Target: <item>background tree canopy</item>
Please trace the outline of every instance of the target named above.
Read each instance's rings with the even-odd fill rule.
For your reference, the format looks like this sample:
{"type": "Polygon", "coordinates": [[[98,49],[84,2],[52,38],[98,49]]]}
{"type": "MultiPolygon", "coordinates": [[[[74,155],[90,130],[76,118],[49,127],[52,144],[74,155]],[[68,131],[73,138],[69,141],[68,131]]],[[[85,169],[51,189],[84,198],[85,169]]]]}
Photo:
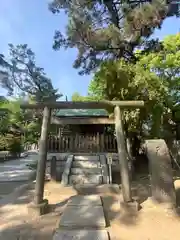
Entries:
{"type": "Polygon", "coordinates": [[[43,68],[36,66],[35,54],[28,46],[27,44],[22,44],[15,46],[13,44],[9,44],[9,54],[10,58],[7,62],[2,54],[0,57],[1,75],[0,79],[2,87],[6,89],[11,96],[17,92],[21,94],[31,96],[34,100],[38,102],[45,101],[54,101],[63,95],[62,94],[58,94],[58,90],[53,87],[51,80],[46,75],[43,68]]]}
{"type": "Polygon", "coordinates": [[[90,84],[89,89],[88,97],[80,97],[77,93],[73,96],[72,100],[96,99],[100,100],[104,99],[111,100],[145,100],[145,107],[142,111],[136,110],[125,112],[125,122],[127,126],[128,132],[135,132],[141,135],[146,135],[146,137],[157,138],[161,137],[166,139],[174,137],[173,128],[174,130],[174,125],[172,117],[172,112],[173,106],[180,100],[180,34],[167,36],[161,43],[161,47],[158,51],[154,50],[148,52],[140,51],[136,51],[135,55],[138,56],[138,61],[134,63],[127,62],[123,59],[114,61],[110,60],[102,63],[99,69],[95,74],[90,84]]]}
{"type": "Polygon", "coordinates": [[[0,132],[2,141],[1,144],[4,148],[9,149],[8,143],[10,138],[12,138],[12,135],[9,135],[9,130],[13,127],[20,129],[23,136],[21,143],[25,144],[29,144],[38,143],[40,135],[41,126],[42,118],[42,111],[26,110],[22,110],[19,105],[24,101],[31,103],[37,102],[52,101],[56,101],[63,94],[59,94],[57,89],[54,89],[50,78],[47,77],[45,73],[43,68],[37,66],[35,57],[35,53],[29,48],[27,44],[22,44],[15,46],[13,44],[9,44],[9,56],[8,60],[2,55],[0,55],[0,81],[1,87],[6,89],[11,97],[12,98],[8,98],[0,97],[0,132]]]}
{"type": "Polygon", "coordinates": [[[60,47],[69,48],[77,48],[78,52],[78,55],[74,63],[74,68],[80,68],[80,74],[89,73],[94,70],[104,61],[111,59],[118,59],[122,57],[127,61],[136,61],[138,57],[134,54],[134,50],[137,46],[145,49],[152,48],[157,45],[157,42],[149,39],[156,28],[161,28],[163,21],[166,17],[174,15],[178,16],[178,4],[167,4],[167,1],[163,0],[141,1],[132,1],[126,0],[124,1],[116,0],[54,0],[49,5],[50,10],[54,13],[61,13],[61,11],[65,12],[68,18],[68,22],[65,35],[63,35],[61,31],[57,30],[54,37],[54,49],[58,50],[60,47]]]}

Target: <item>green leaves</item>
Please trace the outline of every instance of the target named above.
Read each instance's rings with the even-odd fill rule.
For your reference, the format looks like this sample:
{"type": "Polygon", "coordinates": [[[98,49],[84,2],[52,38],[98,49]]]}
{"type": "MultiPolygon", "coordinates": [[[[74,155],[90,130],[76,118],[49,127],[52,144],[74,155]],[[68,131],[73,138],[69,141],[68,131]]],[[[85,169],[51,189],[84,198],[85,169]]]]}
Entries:
{"type": "Polygon", "coordinates": [[[126,62],[125,60],[109,61],[102,63],[100,69],[95,74],[89,86],[89,96],[96,97],[99,99],[116,100],[145,100],[145,108],[140,112],[139,110],[127,111],[124,112],[124,120],[128,125],[129,131],[142,131],[145,125],[149,132],[149,136],[154,137],[163,137],[168,128],[170,136],[173,134],[171,123],[172,116],[171,115],[172,108],[177,101],[179,101],[180,95],[180,34],[176,34],[165,38],[161,44],[162,47],[157,51],[147,52],[140,51],[136,52],[139,60],[135,64],[126,62]]]}
{"type": "Polygon", "coordinates": [[[54,44],[53,46],[55,50],[59,50],[61,48],[77,48],[78,54],[73,67],[80,69],[79,74],[88,74],[97,70],[101,63],[107,60],[111,60],[123,58],[129,61],[137,61],[134,51],[137,47],[142,47],[148,42],[147,38],[150,37],[156,28],[160,28],[164,20],[171,11],[171,15],[176,15],[177,12],[169,8],[169,6],[165,0],[142,1],[127,1],[105,0],[101,1],[97,0],[90,1],[82,0],[51,0],[49,7],[54,14],[61,14],[63,11],[67,15],[68,21],[65,34],[58,30],[56,30],[54,38],[54,44]]]}
{"type": "Polygon", "coordinates": [[[13,44],[9,44],[9,51],[10,59],[9,63],[5,64],[8,74],[6,80],[5,78],[1,79],[1,83],[2,87],[7,89],[10,95],[14,95],[13,94],[18,91],[21,95],[22,91],[26,95],[32,95],[37,102],[46,101],[54,101],[63,95],[62,94],[58,94],[58,90],[53,87],[51,80],[46,75],[43,68],[36,65],[35,57],[35,53],[29,48],[27,44],[22,44],[15,46],[13,44]]]}

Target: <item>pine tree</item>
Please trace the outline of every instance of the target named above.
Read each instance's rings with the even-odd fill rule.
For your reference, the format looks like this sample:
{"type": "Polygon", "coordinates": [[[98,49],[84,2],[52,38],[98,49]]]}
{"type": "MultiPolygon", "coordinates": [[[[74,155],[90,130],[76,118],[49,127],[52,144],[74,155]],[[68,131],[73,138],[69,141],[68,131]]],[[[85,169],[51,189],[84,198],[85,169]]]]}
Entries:
{"type": "Polygon", "coordinates": [[[34,97],[34,100],[38,102],[49,101],[54,101],[63,95],[62,94],[58,94],[58,90],[53,87],[51,80],[45,73],[43,68],[37,66],[35,57],[35,53],[29,48],[27,44],[22,44],[15,46],[13,44],[9,44],[9,52],[10,58],[9,62],[5,61],[3,56],[0,56],[0,64],[5,68],[4,73],[7,73],[0,80],[0,85],[8,91],[9,95],[13,95],[17,91],[20,95],[23,93],[34,97]],[[2,65],[1,63],[2,60],[2,65]]]}
{"type": "Polygon", "coordinates": [[[174,10],[170,12],[169,4],[163,0],[120,0],[53,0],[49,6],[50,10],[54,13],[60,13],[64,11],[68,18],[65,37],[58,29],[55,33],[54,40],[54,49],[58,50],[60,47],[69,48],[78,48],[78,56],[74,63],[74,68],[80,68],[80,74],[84,74],[89,73],[98,67],[101,62],[107,59],[114,59],[123,57],[128,61],[136,61],[136,58],[134,54],[134,49],[137,47],[143,47],[148,41],[148,39],[152,34],[156,28],[160,28],[164,20],[167,16],[177,14],[174,10]]]}

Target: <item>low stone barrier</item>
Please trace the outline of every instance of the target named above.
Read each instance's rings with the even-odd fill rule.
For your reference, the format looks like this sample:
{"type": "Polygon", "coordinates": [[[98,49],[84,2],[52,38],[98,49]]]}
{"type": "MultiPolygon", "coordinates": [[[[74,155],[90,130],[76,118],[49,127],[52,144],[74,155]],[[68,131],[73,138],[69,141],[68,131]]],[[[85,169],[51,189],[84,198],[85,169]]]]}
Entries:
{"type": "Polygon", "coordinates": [[[99,155],[101,165],[102,169],[102,173],[103,181],[104,184],[109,184],[109,179],[110,181],[109,176],[109,169],[108,168],[106,155],[100,154],[102,155],[99,155]]]}

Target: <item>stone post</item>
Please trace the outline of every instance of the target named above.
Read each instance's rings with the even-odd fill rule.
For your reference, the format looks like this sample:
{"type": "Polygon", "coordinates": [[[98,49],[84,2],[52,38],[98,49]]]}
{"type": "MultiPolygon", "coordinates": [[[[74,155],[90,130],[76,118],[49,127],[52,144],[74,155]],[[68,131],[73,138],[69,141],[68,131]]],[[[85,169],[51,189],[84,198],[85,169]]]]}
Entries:
{"type": "Polygon", "coordinates": [[[50,169],[51,180],[52,180],[56,181],[57,179],[56,163],[57,160],[56,157],[57,156],[53,156],[51,160],[50,169]]]}

